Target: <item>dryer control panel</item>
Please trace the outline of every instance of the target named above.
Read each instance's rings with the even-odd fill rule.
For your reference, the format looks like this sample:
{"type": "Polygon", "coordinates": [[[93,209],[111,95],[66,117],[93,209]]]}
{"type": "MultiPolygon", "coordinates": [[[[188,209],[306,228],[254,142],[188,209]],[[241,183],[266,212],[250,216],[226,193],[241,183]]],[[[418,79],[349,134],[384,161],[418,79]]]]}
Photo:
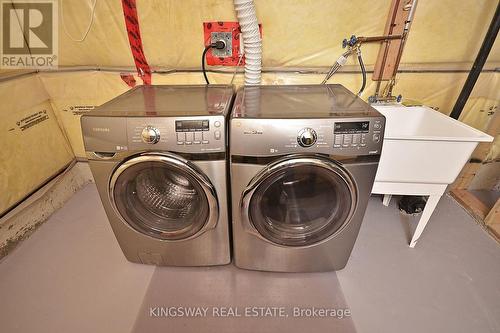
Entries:
{"type": "Polygon", "coordinates": [[[385,122],[385,117],[357,118],[305,119],[264,119],[238,118],[230,120],[231,150],[231,155],[256,156],[267,156],[305,152],[344,156],[376,155],[381,153],[385,122]]]}
{"type": "Polygon", "coordinates": [[[372,128],[370,130],[370,121],[357,121],[353,122],[347,121],[339,122],[335,122],[334,127],[334,148],[364,147],[366,147],[368,142],[376,143],[380,142],[382,135],[382,119],[374,119],[372,128]]]}

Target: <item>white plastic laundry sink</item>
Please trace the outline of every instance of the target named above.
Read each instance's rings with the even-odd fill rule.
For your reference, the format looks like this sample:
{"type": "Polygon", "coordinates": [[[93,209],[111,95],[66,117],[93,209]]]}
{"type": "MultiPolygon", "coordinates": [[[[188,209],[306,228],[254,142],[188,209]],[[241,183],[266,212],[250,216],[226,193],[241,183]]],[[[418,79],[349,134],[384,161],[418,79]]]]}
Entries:
{"type": "Polygon", "coordinates": [[[400,105],[392,106],[373,106],[386,117],[386,125],[383,148],[375,182],[449,184],[454,181],[479,142],[491,142],[494,138],[428,107],[421,106],[415,107],[407,107],[400,105]]]}
{"type": "Polygon", "coordinates": [[[379,166],[371,193],[384,194],[383,204],[388,206],[392,195],[416,195],[429,197],[410,241],[409,246],[413,248],[420,238],[434,210],[445,192],[448,185],[454,181],[476,147],[478,143],[494,141],[492,137],[432,109],[427,107],[405,107],[401,105],[375,106],[386,118],[386,125],[383,146],[379,166]]]}

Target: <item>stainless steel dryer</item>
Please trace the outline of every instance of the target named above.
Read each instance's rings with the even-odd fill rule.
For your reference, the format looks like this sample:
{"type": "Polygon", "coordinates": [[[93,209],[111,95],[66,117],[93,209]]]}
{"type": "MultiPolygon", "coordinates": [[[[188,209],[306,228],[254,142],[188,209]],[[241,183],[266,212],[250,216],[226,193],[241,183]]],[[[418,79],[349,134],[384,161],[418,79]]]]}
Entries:
{"type": "Polygon", "coordinates": [[[231,106],[234,92],[231,86],[141,86],[133,89],[85,115],[81,119],[85,149],[99,193],[113,231],[127,259],[133,262],[159,265],[194,266],[228,264],[230,259],[226,178],[226,117],[231,106]]]}
{"type": "Polygon", "coordinates": [[[235,264],[242,268],[267,271],[304,272],[338,270],[346,265],[360,228],[376,173],[382,147],[385,119],[381,114],[340,85],[305,85],[301,86],[274,86],[244,87],[238,91],[230,119],[230,144],[232,204],[233,247],[235,264]]]}

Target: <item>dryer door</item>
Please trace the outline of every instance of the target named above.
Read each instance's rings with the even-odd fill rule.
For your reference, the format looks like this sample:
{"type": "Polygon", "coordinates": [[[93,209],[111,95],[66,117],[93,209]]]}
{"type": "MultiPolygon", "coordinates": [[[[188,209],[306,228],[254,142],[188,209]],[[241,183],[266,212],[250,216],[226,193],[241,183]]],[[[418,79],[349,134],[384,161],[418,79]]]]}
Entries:
{"type": "Polygon", "coordinates": [[[191,238],[208,229],[214,227],[218,218],[218,203],[215,190],[206,176],[188,161],[174,155],[159,153],[145,153],[132,158],[121,164],[115,171],[111,178],[109,190],[111,201],[115,209],[127,224],[137,231],[155,238],[166,240],[178,240],[191,238]]]}
{"type": "Polygon", "coordinates": [[[273,243],[284,246],[308,246],[316,244],[329,238],[346,226],[353,214],[357,203],[357,194],[356,187],[349,173],[339,165],[328,159],[319,156],[305,157],[296,156],[280,160],[269,166],[253,179],[243,197],[243,209],[244,217],[257,231],[260,237],[273,243]]]}

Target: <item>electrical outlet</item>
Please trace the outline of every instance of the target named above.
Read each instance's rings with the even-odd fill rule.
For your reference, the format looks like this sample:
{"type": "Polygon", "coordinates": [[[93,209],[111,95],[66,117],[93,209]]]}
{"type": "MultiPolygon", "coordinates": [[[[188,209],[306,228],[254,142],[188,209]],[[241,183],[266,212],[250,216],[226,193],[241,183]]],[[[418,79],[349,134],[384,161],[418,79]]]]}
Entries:
{"type": "MultiPolygon", "coordinates": [[[[203,22],[204,32],[204,45],[206,46],[213,42],[222,39],[226,42],[226,48],[221,50],[212,49],[207,52],[206,59],[207,66],[208,65],[236,66],[238,62],[240,53],[240,45],[239,41],[240,37],[239,22],[203,22]]],[[[241,66],[244,62],[243,60],[240,63],[241,66]]]]}
{"type": "Polygon", "coordinates": [[[232,43],[232,33],[230,32],[211,32],[211,43],[214,43],[218,41],[222,40],[226,43],[226,47],[223,49],[214,49],[216,48],[211,49],[211,52],[214,57],[224,58],[229,57],[231,57],[233,52],[232,43]]]}
{"type": "MultiPolygon", "coordinates": [[[[213,49],[209,50],[206,55],[206,61],[207,65],[234,66],[238,65],[242,67],[245,63],[244,55],[240,60],[242,46],[241,39],[241,34],[240,27],[238,22],[203,22],[204,32],[204,45],[206,46],[213,42],[223,39],[226,43],[226,48],[221,50],[213,49]]],[[[260,32],[262,37],[262,27],[259,23],[260,32]]]]}

